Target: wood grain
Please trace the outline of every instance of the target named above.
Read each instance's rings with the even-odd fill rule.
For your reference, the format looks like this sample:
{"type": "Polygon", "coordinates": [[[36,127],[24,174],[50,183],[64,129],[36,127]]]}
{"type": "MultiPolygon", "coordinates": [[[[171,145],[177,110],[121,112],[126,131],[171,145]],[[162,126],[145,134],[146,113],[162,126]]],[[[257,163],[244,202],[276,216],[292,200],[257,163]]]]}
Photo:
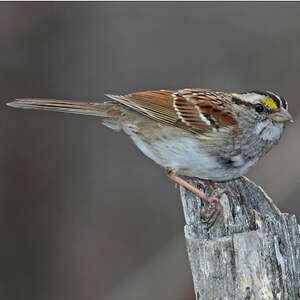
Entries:
{"type": "MultiPolygon", "coordinates": [[[[213,228],[208,229],[206,225],[200,222],[201,201],[187,190],[180,188],[186,223],[185,228],[185,234],[187,249],[193,277],[196,299],[211,300],[235,299],[239,300],[278,299],[293,300],[300,299],[300,237],[299,228],[295,216],[281,213],[269,197],[265,194],[263,190],[245,177],[241,177],[237,179],[218,184],[227,190],[221,199],[223,211],[213,228]]],[[[210,192],[208,188],[199,180],[191,179],[191,183],[210,192]]]]}

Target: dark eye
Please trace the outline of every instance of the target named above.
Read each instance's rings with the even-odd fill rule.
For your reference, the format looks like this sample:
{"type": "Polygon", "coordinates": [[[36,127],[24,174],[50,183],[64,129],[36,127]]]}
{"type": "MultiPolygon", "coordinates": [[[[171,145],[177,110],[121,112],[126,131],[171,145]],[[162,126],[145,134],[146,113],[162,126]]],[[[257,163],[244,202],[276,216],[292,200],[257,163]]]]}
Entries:
{"type": "Polygon", "coordinates": [[[259,103],[255,105],[255,108],[256,112],[261,113],[264,111],[264,106],[261,104],[259,103]]]}

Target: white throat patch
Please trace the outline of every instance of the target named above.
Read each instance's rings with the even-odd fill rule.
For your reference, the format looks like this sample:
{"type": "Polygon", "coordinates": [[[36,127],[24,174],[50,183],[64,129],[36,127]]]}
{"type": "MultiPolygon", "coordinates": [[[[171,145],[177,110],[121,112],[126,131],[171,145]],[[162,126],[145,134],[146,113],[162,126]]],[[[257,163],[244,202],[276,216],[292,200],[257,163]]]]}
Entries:
{"type": "Polygon", "coordinates": [[[279,139],[282,133],[283,128],[283,124],[280,123],[274,124],[270,120],[266,120],[266,121],[258,123],[256,126],[256,133],[261,136],[263,140],[274,140],[274,141],[279,139]]]}

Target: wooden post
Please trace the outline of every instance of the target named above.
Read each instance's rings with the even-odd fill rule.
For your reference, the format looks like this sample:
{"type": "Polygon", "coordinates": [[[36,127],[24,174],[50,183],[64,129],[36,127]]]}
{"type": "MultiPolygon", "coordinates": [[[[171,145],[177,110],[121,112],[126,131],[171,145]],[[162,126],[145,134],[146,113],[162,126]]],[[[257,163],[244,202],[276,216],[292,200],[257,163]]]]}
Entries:
{"type": "MultiPolygon", "coordinates": [[[[189,259],[195,288],[196,300],[300,300],[300,237],[299,228],[295,216],[281,213],[269,197],[265,194],[263,190],[245,177],[241,177],[234,180],[217,184],[226,189],[226,193],[221,198],[222,212],[213,227],[209,228],[200,221],[201,200],[180,186],[181,196],[186,223],[185,228],[185,235],[189,259]]],[[[188,180],[196,186],[210,193],[210,187],[206,187],[204,183],[197,179],[188,180]]]]}

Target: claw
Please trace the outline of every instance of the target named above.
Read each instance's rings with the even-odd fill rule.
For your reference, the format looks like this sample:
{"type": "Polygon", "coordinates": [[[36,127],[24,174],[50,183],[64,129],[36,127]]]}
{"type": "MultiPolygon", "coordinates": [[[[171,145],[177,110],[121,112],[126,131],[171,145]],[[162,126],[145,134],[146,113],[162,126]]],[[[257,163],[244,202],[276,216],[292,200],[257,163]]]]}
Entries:
{"type": "Polygon", "coordinates": [[[220,214],[221,210],[220,200],[220,196],[222,195],[221,193],[219,197],[219,195],[215,195],[214,197],[209,197],[205,200],[202,201],[204,201],[204,205],[202,209],[200,214],[202,222],[208,224],[209,227],[211,227],[215,222],[220,214]],[[212,211],[207,216],[207,212],[212,204],[215,207],[211,208],[212,211]]]}
{"type": "Polygon", "coordinates": [[[220,214],[221,210],[221,208],[220,199],[226,190],[224,189],[220,189],[214,196],[203,198],[202,200],[204,203],[203,207],[200,214],[202,223],[204,223],[208,224],[208,227],[211,227],[215,222],[220,214]],[[209,209],[212,211],[208,214],[209,209]],[[212,208],[210,207],[213,206],[212,208]]]}

